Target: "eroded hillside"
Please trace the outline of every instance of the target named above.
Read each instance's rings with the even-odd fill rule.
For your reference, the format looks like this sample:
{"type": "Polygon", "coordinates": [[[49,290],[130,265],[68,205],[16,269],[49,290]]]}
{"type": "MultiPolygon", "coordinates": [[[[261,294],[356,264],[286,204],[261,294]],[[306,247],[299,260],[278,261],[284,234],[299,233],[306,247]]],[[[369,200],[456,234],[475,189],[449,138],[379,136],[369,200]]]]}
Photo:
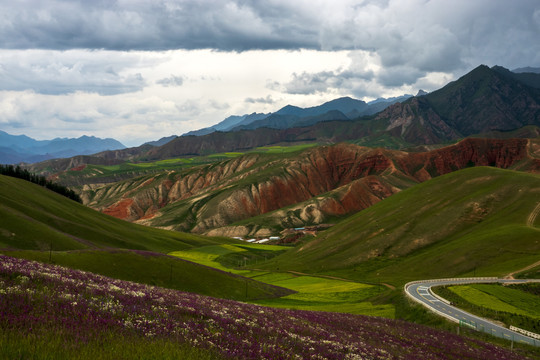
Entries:
{"type": "Polygon", "coordinates": [[[264,235],[287,227],[322,223],[330,219],[364,209],[401,190],[434,177],[471,166],[491,166],[533,171],[540,170],[540,162],[537,158],[536,142],[523,139],[502,140],[468,139],[457,144],[432,151],[419,153],[367,148],[349,144],[313,148],[298,154],[288,154],[284,156],[254,154],[243,156],[226,161],[182,171],[171,171],[120,182],[84,192],[83,197],[86,204],[103,212],[130,221],[172,229],[217,235],[241,236],[258,233],[264,235]]]}

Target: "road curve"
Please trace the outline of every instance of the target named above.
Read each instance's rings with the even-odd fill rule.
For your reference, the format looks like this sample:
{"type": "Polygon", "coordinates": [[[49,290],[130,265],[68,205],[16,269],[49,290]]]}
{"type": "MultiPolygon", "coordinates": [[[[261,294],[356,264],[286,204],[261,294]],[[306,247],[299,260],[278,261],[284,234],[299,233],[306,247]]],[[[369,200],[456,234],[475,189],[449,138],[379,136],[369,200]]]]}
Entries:
{"type": "Polygon", "coordinates": [[[405,292],[410,298],[426,307],[430,310],[452,321],[479,331],[485,332],[497,337],[503,338],[512,341],[529,344],[535,346],[540,346],[540,339],[536,339],[511,330],[496,324],[492,322],[461,310],[453,306],[446,300],[438,296],[431,291],[431,287],[435,286],[454,285],[459,285],[477,283],[508,283],[513,284],[531,282],[540,282],[540,280],[507,279],[489,278],[459,278],[457,279],[424,280],[412,282],[405,285],[405,292]]]}

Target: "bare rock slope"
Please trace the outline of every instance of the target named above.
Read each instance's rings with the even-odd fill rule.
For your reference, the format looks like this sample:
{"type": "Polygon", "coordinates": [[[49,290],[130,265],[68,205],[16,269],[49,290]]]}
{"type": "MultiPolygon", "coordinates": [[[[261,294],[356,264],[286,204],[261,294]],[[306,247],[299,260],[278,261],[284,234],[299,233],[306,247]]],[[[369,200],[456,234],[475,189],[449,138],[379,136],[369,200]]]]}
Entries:
{"type": "Polygon", "coordinates": [[[432,151],[419,153],[367,148],[349,144],[343,144],[313,148],[298,155],[287,157],[256,155],[247,155],[223,162],[199,167],[181,172],[168,172],[112,184],[84,193],[83,198],[86,204],[112,216],[149,225],[199,233],[228,234],[234,233],[232,226],[238,231],[237,235],[253,234],[265,230],[312,224],[319,224],[335,217],[343,216],[364,209],[401,190],[434,177],[471,166],[493,166],[506,169],[512,168],[534,172],[540,170],[540,162],[536,157],[536,143],[525,139],[497,140],[489,139],[466,139],[457,144],[432,151]]]}

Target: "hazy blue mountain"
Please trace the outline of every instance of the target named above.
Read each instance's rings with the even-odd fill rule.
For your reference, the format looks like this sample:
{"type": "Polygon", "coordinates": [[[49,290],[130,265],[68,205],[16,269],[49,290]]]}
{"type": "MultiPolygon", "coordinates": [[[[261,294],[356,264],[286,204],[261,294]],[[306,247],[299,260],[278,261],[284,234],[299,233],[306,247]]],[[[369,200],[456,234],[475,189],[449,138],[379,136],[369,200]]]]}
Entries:
{"type": "Polygon", "coordinates": [[[260,113],[253,113],[249,115],[244,115],[244,118],[239,122],[234,125],[225,127],[222,127],[218,130],[223,131],[230,131],[235,128],[239,126],[242,126],[247,125],[260,120],[266,119],[267,117],[272,115],[272,113],[266,113],[268,114],[260,113]]]}
{"type": "Polygon", "coordinates": [[[522,67],[524,68],[519,68],[512,70],[512,72],[517,73],[535,73],[540,74],[540,67],[522,67]]]}
{"type": "Polygon", "coordinates": [[[178,136],[176,135],[171,135],[173,136],[163,137],[156,141],[147,142],[144,144],[143,145],[147,144],[148,145],[157,146],[161,146],[173,140],[178,136]]]}
{"type": "Polygon", "coordinates": [[[9,164],[24,162],[32,163],[46,160],[56,158],[72,157],[78,155],[87,155],[109,150],[125,149],[125,146],[116,140],[109,138],[103,139],[92,136],[82,136],[78,138],[57,138],[50,140],[36,140],[24,135],[11,135],[0,130],[0,163],[9,164]]]}
{"type": "Polygon", "coordinates": [[[386,99],[382,98],[376,100],[369,103],[348,97],[344,97],[332,100],[320,105],[312,107],[304,108],[292,105],[287,105],[275,112],[266,114],[262,113],[255,113],[247,115],[238,116],[234,115],[213,126],[186,133],[182,136],[187,136],[191,135],[200,136],[207,135],[216,131],[228,132],[226,131],[250,130],[265,127],[277,129],[282,129],[301,126],[300,127],[312,125],[320,121],[343,120],[351,120],[363,116],[372,115],[383,110],[394,103],[404,101],[413,95],[403,95],[403,96],[386,99]]]}
{"type": "Polygon", "coordinates": [[[304,108],[288,105],[263,119],[251,122],[244,120],[231,130],[235,131],[239,130],[254,129],[264,127],[280,129],[309,126],[321,121],[344,120],[352,120],[364,116],[376,114],[389,106],[398,102],[405,101],[413,95],[403,95],[403,96],[386,99],[382,98],[376,100],[369,103],[348,97],[339,98],[314,107],[304,108]]]}
{"type": "Polygon", "coordinates": [[[277,111],[276,114],[283,115],[293,115],[301,117],[318,116],[334,110],[340,111],[341,113],[346,114],[355,111],[362,112],[369,106],[366,102],[348,97],[343,97],[325,103],[318,106],[306,108],[302,108],[290,105],[288,105],[277,111]]]}
{"type": "MultiPolygon", "coordinates": [[[[540,73],[530,72],[532,71],[524,72],[514,72],[500,66],[493,66],[491,69],[506,77],[510,78],[528,86],[535,88],[540,89],[540,73]]],[[[527,69],[534,70],[533,68],[522,68],[527,69]]]]}
{"type": "Polygon", "coordinates": [[[46,145],[49,141],[38,141],[31,138],[25,135],[11,135],[5,132],[0,130],[0,146],[5,147],[15,147],[21,149],[32,147],[38,144],[46,145]]]}
{"type": "Polygon", "coordinates": [[[313,116],[307,116],[303,117],[296,115],[273,114],[264,119],[245,125],[241,125],[234,128],[230,131],[251,130],[259,128],[286,129],[293,127],[301,127],[310,126],[323,121],[346,120],[350,120],[350,118],[338,110],[332,110],[325,113],[313,116]]]}
{"type": "Polygon", "coordinates": [[[237,126],[246,125],[250,123],[264,118],[271,114],[257,113],[250,114],[246,114],[241,116],[236,115],[230,116],[225,119],[219,123],[210,127],[188,132],[181,136],[189,136],[193,135],[198,136],[206,135],[216,131],[228,131],[237,126]]]}
{"type": "Polygon", "coordinates": [[[371,101],[366,104],[371,105],[382,103],[388,103],[392,104],[397,102],[401,102],[406,100],[412,97],[414,95],[406,94],[401,96],[388,98],[379,98],[375,100],[371,101]]]}

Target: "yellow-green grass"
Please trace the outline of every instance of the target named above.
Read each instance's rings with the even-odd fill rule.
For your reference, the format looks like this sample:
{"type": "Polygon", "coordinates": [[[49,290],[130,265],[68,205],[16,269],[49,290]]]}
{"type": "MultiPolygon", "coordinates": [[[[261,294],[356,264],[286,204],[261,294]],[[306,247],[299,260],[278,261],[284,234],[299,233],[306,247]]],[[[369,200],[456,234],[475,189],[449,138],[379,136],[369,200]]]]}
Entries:
{"type": "MultiPolygon", "coordinates": [[[[239,254],[248,258],[251,252],[255,251],[282,252],[284,247],[273,245],[251,244],[244,244],[240,245],[223,245],[207,246],[189,250],[172,252],[169,254],[194,262],[251,278],[258,281],[292,290],[297,293],[278,298],[255,301],[256,304],[294,309],[341,312],[389,317],[394,317],[394,305],[374,305],[367,300],[384,291],[383,287],[335,279],[300,275],[290,273],[262,271],[240,267],[234,267],[224,266],[219,258],[233,254],[239,254]]],[[[256,268],[257,263],[251,266],[256,268]]]]}
{"type": "Polygon", "coordinates": [[[472,304],[478,306],[493,310],[528,316],[533,318],[540,319],[540,297],[520,290],[499,285],[483,284],[477,284],[475,285],[451,286],[448,289],[472,304]]]}
{"type": "Polygon", "coordinates": [[[275,145],[271,146],[264,146],[260,147],[244,152],[229,152],[212,154],[207,156],[209,158],[232,158],[251,153],[270,154],[283,154],[297,152],[313,147],[318,146],[318,143],[310,143],[306,144],[302,144],[286,146],[275,145]]]}
{"type": "Polygon", "coordinates": [[[244,155],[244,153],[240,152],[227,152],[223,153],[219,153],[208,155],[209,158],[232,158],[244,155]]]}
{"type": "Polygon", "coordinates": [[[286,153],[300,151],[313,147],[318,146],[318,144],[316,143],[309,143],[305,144],[301,144],[288,146],[281,146],[277,145],[271,146],[267,146],[259,147],[249,152],[254,152],[277,153],[286,153]]]}
{"type": "Polygon", "coordinates": [[[339,312],[377,316],[392,318],[394,317],[394,306],[390,305],[375,305],[366,300],[375,296],[384,290],[379,286],[365,284],[354,282],[318,277],[278,273],[279,274],[266,274],[253,277],[255,279],[275,285],[297,291],[297,293],[274,299],[257,301],[256,303],[262,305],[295,309],[306,310],[339,312]]]}
{"type": "Polygon", "coordinates": [[[124,179],[165,170],[176,170],[184,168],[237,157],[250,153],[261,154],[285,154],[298,152],[318,145],[315,143],[314,143],[287,146],[265,146],[242,152],[229,152],[219,153],[201,156],[173,158],[154,161],[129,162],[113,165],[100,165],[88,164],[84,169],[76,171],[68,171],[60,174],[60,178],[63,182],[70,183],[75,179],[80,177],[105,178],[119,176],[124,179]]]}
{"type": "Polygon", "coordinates": [[[258,244],[241,243],[239,244],[228,244],[204,246],[188,250],[171,252],[168,254],[174,256],[225,271],[231,272],[237,274],[250,274],[252,270],[242,269],[238,268],[245,263],[239,263],[238,267],[228,266],[224,266],[218,259],[223,256],[235,253],[246,253],[246,258],[251,251],[264,251],[269,253],[269,257],[272,256],[271,252],[279,252],[287,250],[287,248],[282,246],[258,244]]]}

